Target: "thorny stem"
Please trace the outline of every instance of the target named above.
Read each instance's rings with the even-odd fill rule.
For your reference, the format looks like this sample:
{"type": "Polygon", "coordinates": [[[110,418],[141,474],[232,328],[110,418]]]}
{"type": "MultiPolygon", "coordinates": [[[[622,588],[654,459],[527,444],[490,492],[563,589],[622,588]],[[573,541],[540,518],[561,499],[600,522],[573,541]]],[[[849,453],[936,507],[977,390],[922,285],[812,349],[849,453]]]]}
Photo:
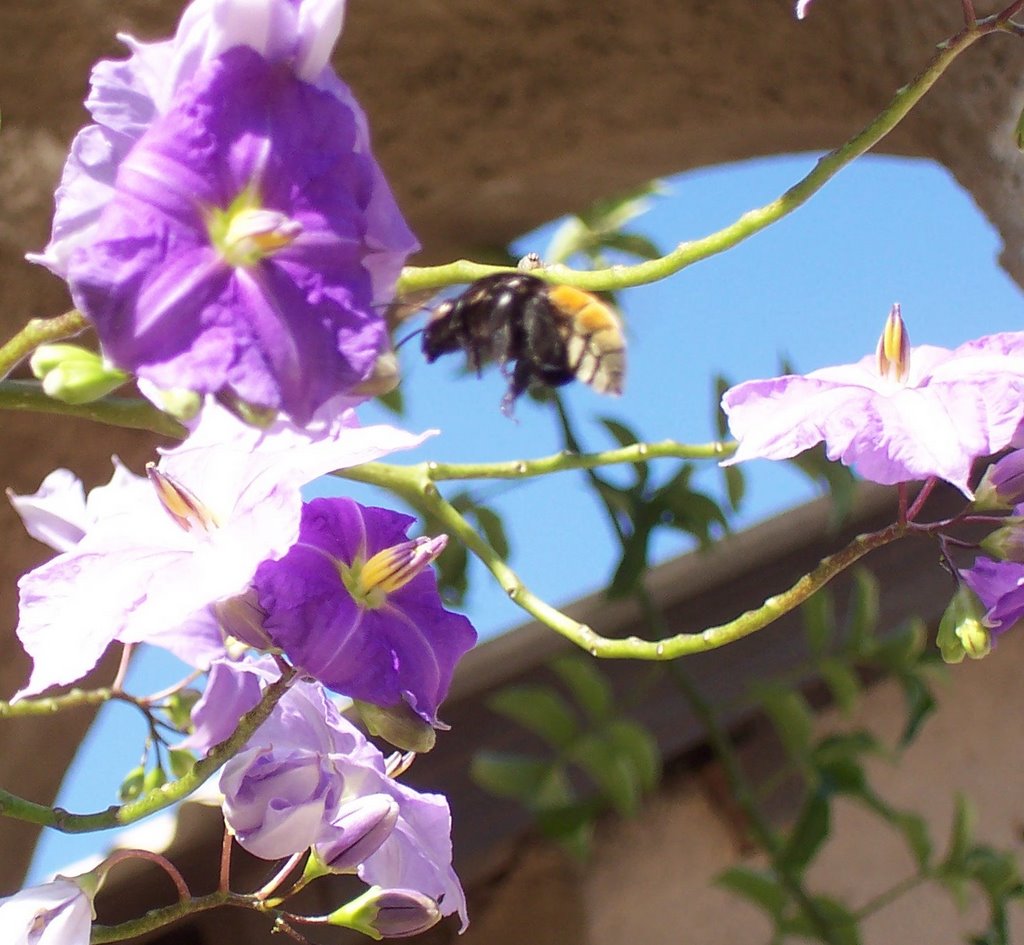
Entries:
{"type": "Polygon", "coordinates": [[[377,485],[396,494],[422,513],[436,517],[447,531],[465,544],[491,572],[511,600],[536,619],[598,658],[623,658],[643,660],[668,660],[721,647],[762,629],[801,604],[827,583],[866,554],[902,538],[911,531],[911,526],[895,523],[875,532],[859,535],[837,552],[822,559],[817,566],[788,589],[766,600],[762,605],[724,624],[691,633],[681,633],[660,641],[647,641],[634,637],[615,639],[603,637],[590,627],[574,620],[534,595],[496,551],[438,491],[423,467],[403,467],[380,464],[368,464],[338,472],[345,478],[377,485]]]}
{"type": "Polygon", "coordinates": [[[214,748],[186,774],[177,780],[163,785],[128,803],[91,814],[74,814],[59,808],[52,808],[32,802],[0,789],[0,814],[68,833],[90,832],[130,824],[183,799],[196,790],[227,761],[241,750],[255,731],[269,716],[273,708],[288,689],[296,674],[294,670],[290,670],[278,680],[266,688],[259,703],[243,716],[232,735],[214,748]]]}
{"type": "MultiPolygon", "coordinates": [[[[774,201],[745,213],[733,223],[701,239],[682,243],[665,256],[630,266],[613,266],[602,270],[576,271],[559,265],[533,271],[539,277],[593,291],[613,291],[654,282],[676,273],[697,262],[730,249],[801,207],[842,169],[880,142],[914,107],[958,56],[983,36],[1000,31],[1015,32],[1009,20],[1023,4],[1024,0],[1017,0],[998,15],[970,22],[957,34],[942,44],[923,70],[908,84],[898,91],[883,112],[850,140],[820,158],[811,172],[774,201]]],[[[465,259],[434,267],[405,267],[397,288],[403,293],[432,289],[471,281],[509,268],[475,263],[465,259]]]]}

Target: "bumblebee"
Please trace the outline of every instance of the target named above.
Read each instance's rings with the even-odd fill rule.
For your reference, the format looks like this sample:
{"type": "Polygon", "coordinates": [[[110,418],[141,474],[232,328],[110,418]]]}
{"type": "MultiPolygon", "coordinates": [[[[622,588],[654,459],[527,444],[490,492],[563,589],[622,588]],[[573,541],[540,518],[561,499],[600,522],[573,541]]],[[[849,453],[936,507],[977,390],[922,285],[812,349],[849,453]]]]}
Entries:
{"type": "Polygon", "coordinates": [[[622,392],[625,372],[625,343],[620,320],[614,310],[594,295],[572,287],[553,285],[521,271],[484,277],[469,285],[462,294],[437,306],[423,332],[422,348],[428,363],[457,350],[465,351],[469,367],[479,375],[484,364],[496,361],[510,381],[501,410],[510,415],[516,399],[533,383],[554,388],[578,379],[600,393],[617,395],[622,392]]]}

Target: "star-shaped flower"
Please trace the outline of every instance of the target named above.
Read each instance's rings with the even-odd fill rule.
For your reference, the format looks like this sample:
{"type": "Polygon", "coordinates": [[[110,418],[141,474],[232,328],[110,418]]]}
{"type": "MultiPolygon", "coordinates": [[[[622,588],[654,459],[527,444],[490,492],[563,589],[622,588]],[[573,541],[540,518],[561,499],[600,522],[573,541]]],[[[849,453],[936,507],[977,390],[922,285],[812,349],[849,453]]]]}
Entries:
{"type": "Polygon", "coordinates": [[[727,464],[754,458],[787,459],[824,440],[829,459],[838,460],[873,482],[892,484],[936,477],[946,480],[971,497],[969,478],[974,459],[996,453],[1010,444],[1024,417],[1024,333],[1004,333],[985,337],[951,350],[932,346],[910,348],[898,307],[894,307],[876,353],[855,364],[817,370],[805,376],[793,375],[741,383],[726,392],[721,403],[739,447],[727,464]]]}
{"type": "Polygon", "coordinates": [[[303,430],[281,420],[263,432],[245,425],[223,408],[208,403],[195,430],[181,446],[165,453],[147,478],[120,471],[92,505],[102,514],[84,526],[84,535],[59,556],[22,577],[18,636],[34,663],[31,679],[18,697],[77,680],[93,667],[112,640],[161,644],[194,664],[203,665],[219,650],[218,630],[206,611],[209,605],[244,592],[261,562],[284,556],[298,535],[302,503],[301,486],[333,469],[369,461],[394,450],[414,447],[426,438],[385,426],[358,427],[353,411],[333,401],[303,430]]]}

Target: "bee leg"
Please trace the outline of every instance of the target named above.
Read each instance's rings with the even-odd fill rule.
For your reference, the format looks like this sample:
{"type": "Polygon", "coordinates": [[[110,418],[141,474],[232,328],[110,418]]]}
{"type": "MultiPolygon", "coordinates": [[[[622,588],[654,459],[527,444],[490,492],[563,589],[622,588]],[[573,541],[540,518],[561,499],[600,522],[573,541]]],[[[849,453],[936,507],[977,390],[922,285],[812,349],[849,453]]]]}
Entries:
{"type": "Polygon", "coordinates": [[[501,402],[501,410],[504,416],[513,418],[515,402],[527,389],[533,376],[533,369],[527,360],[517,361],[511,375],[509,386],[501,402]]]}

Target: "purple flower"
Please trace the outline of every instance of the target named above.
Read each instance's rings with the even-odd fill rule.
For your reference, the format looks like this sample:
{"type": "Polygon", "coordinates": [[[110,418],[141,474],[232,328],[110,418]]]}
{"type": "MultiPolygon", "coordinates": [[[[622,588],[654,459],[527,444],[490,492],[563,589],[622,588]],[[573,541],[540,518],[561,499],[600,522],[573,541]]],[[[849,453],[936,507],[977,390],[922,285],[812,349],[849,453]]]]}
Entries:
{"type": "Polygon", "coordinates": [[[390,299],[401,265],[416,246],[369,151],[365,116],[326,62],[341,24],[342,5],[336,0],[200,1],[186,11],[175,40],[146,47],[130,41],[135,55],[126,63],[101,63],[95,71],[89,105],[96,122],[76,138],[58,195],[53,239],[39,261],[68,279],[76,304],[93,320],[108,358],[159,387],[226,393],[263,408],[284,409],[302,422],[334,393],[349,392],[368,375],[387,338],[377,305],[390,299]]]}
{"type": "Polygon", "coordinates": [[[876,353],[855,364],[817,370],[806,376],[793,375],[743,383],[725,392],[722,404],[739,447],[728,464],[754,458],[787,459],[824,440],[830,460],[840,460],[868,479],[885,485],[937,477],[950,482],[971,498],[968,481],[973,460],[1005,449],[1024,418],[1024,333],[1005,333],[985,337],[952,350],[922,345],[910,350],[896,306],[876,353]]]}
{"type": "Polygon", "coordinates": [[[48,884],[25,889],[13,895],[0,900],[0,926],[5,940],[15,945],[88,945],[94,916],[91,896],[73,879],[60,876],[48,884]]]}
{"type": "Polygon", "coordinates": [[[147,479],[119,470],[104,491],[89,494],[97,520],[82,519],[85,535],[55,558],[21,578],[19,638],[34,662],[32,676],[18,697],[34,694],[54,685],[73,682],[89,671],[112,641],[152,643],[166,648],[195,665],[205,665],[223,649],[219,629],[207,608],[246,590],[260,562],[284,555],[297,536],[301,512],[301,486],[330,470],[371,460],[395,449],[412,448],[425,438],[384,426],[358,428],[352,410],[338,412],[338,404],[330,403],[305,431],[281,421],[262,431],[246,426],[223,408],[208,404],[193,434],[178,448],[166,452],[147,479]]]}
{"type": "Polygon", "coordinates": [[[427,566],[443,547],[443,539],[408,539],[406,534],[414,519],[390,510],[366,507],[346,498],[316,499],[304,506],[298,543],[282,558],[259,567],[254,582],[265,615],[264,630],[293,663],[334,690],[358,700],[386,707],[408,705],[422,719],[436,727],[438,706],[447,693],[456,661],[475,643],[476,633],[467,619],[443,609],[433,573],[427,566]]]}
{"type": "MultiPolygon", "coordinates": [[[[466,923],[464,893],[451,865],[451,815],[446,799],[442,795],[422,794],[393,780],[384,757],[337,709],[320,683],[298,682],[289,690],[243,751],[228,762],[221,775],[225,817],[240,844],[255,855],[278,859],[318,845],[322,860],[339,854],[338,842],[347,834],[351,845],[357,845],[355,833],[361,831],[363,859],[357,873],[365,882],[391,889],[413,889],[438,902],[444,915],[458,912],[466,923]],[[368,822],[366,812],[382,814],[383,826],[368,822]],[[392,820],[388,799],[398,808],[392,820]]],[[[267,660],[256,663],[222,663],[226,671],[211,677],[197,723],[208,734],[232,730],[240,714],[256,703],[259,688],[273,676],[267,660]],[[229,680],[236,675],[251,675],[258,685],[229,680]],[[238,692],[248,693],[248,698],[237,699],[238,692]]],[[[190,743],[201,748],[202,737],[190,743]]]]}
{"type": "Polygon", "coordinates": [[[995,561],[985,557],[978,557],[970,569],[960,570],[960,576],[964,582],[978,597],[986,610],[983,623],[994,631],[1003,632],[1024,617],[1024,564],[1008,561],[995,561]]]}

